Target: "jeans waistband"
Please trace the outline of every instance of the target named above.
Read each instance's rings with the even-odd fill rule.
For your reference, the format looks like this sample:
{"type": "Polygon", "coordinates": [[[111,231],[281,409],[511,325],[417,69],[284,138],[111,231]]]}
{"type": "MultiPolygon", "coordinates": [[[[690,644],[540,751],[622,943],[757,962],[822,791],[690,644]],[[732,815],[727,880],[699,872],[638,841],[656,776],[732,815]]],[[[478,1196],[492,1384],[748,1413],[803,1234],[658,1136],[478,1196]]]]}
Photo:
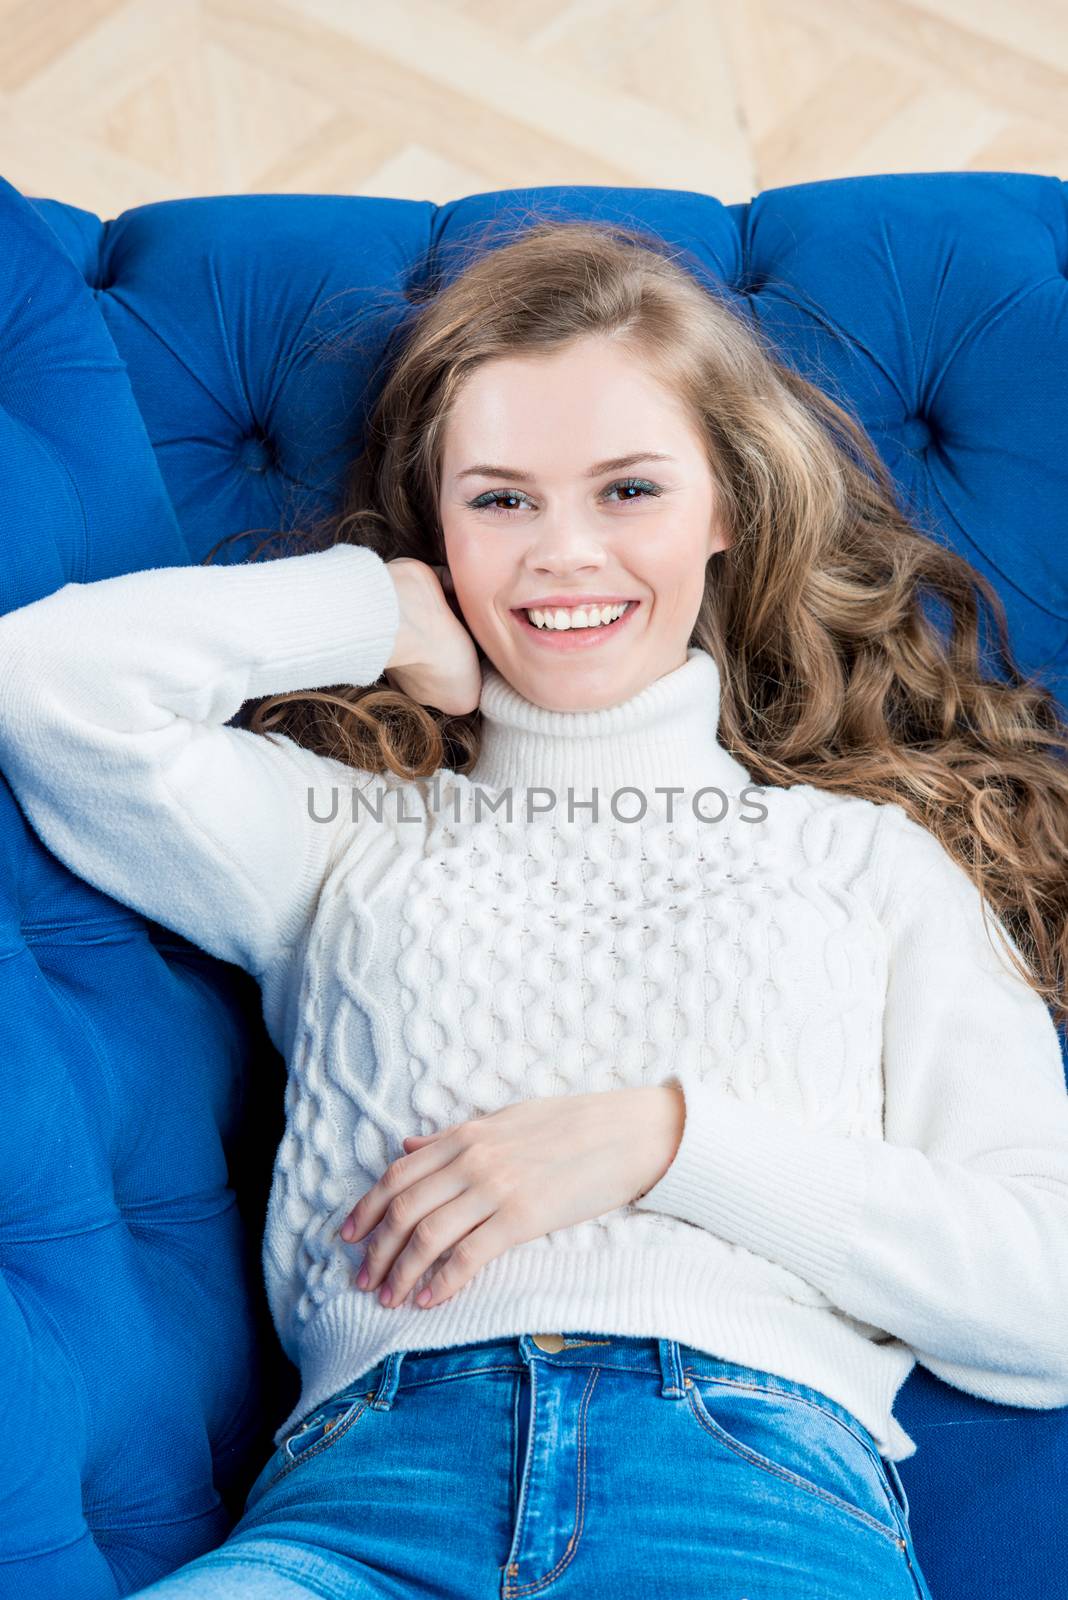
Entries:
{"type": "MultiPolygon", "coordinates": [[[[683,1355],[691,1349],[673,1340],[600,1334],[577,1331],[556,1336],[566,1342],[558,1349],[544,1349],[535,1343],[535,1335],[526,1333],[438,1349],[398,1350],[390,1353],[349,1387],[373,1394],[371,1404],[378,1409],[389,1409],[399,1391],[458,1373],[505,1367],[518,1371],[535,1359],[554,1365],[599,1366],[661,1375],[661,1393],[671,1398],[684,1398],[683,1355]]],[[[694,1350],[692,1355],[706,1361],[713,1359],[694,1350]]]]}
{"type": "Polygon", "coordinates": [[[820,1406],[861,1434],[878,1456],[874,1439],[852,1412],[828,1395],[805,1384],[762,1369],[724,1360],[706,1351],[672,1339],[604,1334],[582,1330],[541,1337],[555,1348],[541,1349],[530,1332],[450,1347],[393,1351],[351,1385],[352,1390],[370,1394],[373,1407],[387,1411],[405,1389],[460,1373],[503,1368],[519,1371],[534,1360],[550,1366],[588,1366],[660,1376],[660,1395],[677,1401],[686,1398],[685,1380],[689,1374],[805,1398],[820,1406]]]}

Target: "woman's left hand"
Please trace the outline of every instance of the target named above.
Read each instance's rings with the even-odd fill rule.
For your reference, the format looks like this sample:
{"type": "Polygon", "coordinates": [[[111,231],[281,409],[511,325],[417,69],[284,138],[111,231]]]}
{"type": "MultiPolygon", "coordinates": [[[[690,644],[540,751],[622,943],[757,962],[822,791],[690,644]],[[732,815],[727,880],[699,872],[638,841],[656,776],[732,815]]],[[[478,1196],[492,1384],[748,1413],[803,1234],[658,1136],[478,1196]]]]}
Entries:
{"type": "Polygon", "coordinates": [[[428,1306],[447,1300],[484,1265],[514,1245],[603,1214],[632,1201],[659,1180],[675,1156],[684,1123],[684,1096],[673,1084],[526,1100],[429,1135],[405,1138],[406,1151],[361,1198],[342,1225],[341,1237],[353,1241],[378,1228],[364,1255],[365,1288],[373,1292],[388,1275],[386,1304],[399,1306],[422,1273],[448,1248],[452,1254],[416,1299],[428,1306]]]}

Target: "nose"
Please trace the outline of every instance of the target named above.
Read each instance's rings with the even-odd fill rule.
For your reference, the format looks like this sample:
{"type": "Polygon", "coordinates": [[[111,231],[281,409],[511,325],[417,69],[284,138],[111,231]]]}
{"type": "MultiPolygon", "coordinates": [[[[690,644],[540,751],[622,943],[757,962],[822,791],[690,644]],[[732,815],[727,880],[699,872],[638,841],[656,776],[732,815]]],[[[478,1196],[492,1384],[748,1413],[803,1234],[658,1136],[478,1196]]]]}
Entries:
{"type": "Polygon", "coordinates": [[[595,572],[605,565],[607,554],[602,540],[591,530],[584,527],[579,519],[560,519],[556,524],[545,523],[530,543],[526,556],[526,564],[531,572],[543,575],[565,576],[570,573],[595,572]]]}

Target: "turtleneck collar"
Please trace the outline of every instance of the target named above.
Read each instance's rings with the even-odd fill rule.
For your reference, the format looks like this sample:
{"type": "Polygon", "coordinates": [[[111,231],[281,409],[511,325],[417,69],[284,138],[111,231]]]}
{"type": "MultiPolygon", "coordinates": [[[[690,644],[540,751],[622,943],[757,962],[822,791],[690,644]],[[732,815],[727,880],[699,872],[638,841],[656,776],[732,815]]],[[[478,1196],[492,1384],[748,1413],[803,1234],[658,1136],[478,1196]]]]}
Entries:
{"type": "MultiPolygon", "coordinates": [[[[605,809],[615,791],[630,786],[643,791],[650,815],[666,815],[666,800],[654,792],[657,787],[681,786],[687,793],[676,798],[676,806],[689,806],[692,794],[707,785],[724,791],[734,807],[741,790],[751,781],[747,769],[719,742],[720,670],[715,658],[703,648],[690,646],[686,661],[618,705],[594,710],[562,711],[545,709],[524,698],[488,661],[484,661],[481,697],[481,750],[467,778],[488,790],[513,789],[517,797],[534,785],[554,791],[557,809],[565,809],[569,787],[578,801],[590,798],[595,788],[605,809]]],[[[641,809],[636,795],[623,795],[619,803],[631,816],[641,809]]],[[[698,802],[704,811],[717,812],[715,795],[698,802]]]]}

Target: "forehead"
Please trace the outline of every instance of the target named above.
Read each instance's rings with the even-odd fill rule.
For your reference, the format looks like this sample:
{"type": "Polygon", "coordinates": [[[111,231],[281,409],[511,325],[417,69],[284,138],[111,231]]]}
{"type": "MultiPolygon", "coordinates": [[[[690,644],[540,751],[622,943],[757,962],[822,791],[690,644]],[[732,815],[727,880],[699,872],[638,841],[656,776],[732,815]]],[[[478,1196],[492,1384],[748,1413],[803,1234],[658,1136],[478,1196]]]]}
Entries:
{"type": "Polygon", "coordinates": [[[456,473],[477,462],[503,463],[523,472],[581,476],[587,474],[593,462],[650,449],[685,458],[700,448],[683,407],[647,369],[622,350],[599,347],[538,358],[497,358],[484,364],[465,381],[452,406],[446,427],[444,449],[447,470],[456,473]]]}

